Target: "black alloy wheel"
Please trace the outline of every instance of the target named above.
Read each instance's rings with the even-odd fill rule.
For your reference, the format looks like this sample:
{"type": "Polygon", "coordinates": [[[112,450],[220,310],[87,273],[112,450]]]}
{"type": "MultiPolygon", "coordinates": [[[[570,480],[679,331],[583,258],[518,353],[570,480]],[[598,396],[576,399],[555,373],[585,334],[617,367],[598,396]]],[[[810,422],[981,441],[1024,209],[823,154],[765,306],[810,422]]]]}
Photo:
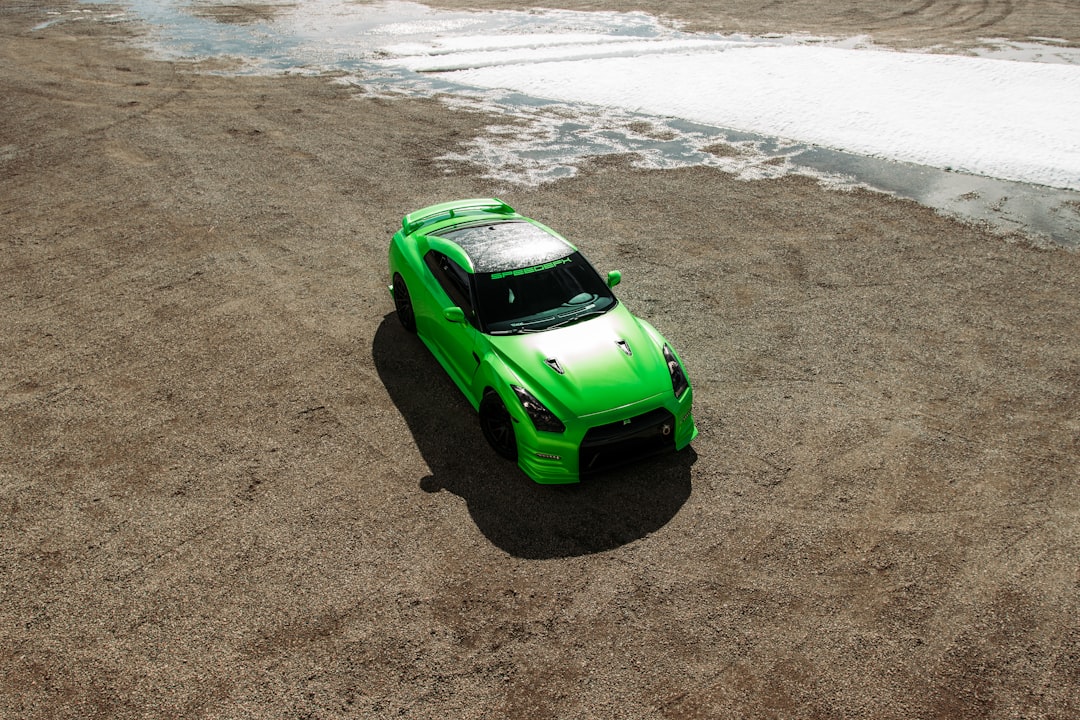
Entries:
{"type": "Polygon", "coordinates": [[[518,457],[518,449],[511,416],[499,396],[493,391],[489,391],[484,396],[481,402],[479,412],[481,428],[485,438],[498,455],[506,459],[516,461],[518,457]]]}
{"type": "Polygon", "coordinates": [[[413,333],[417,332],[415,315],[410,295],[407,287],[403,279],[400,274],[393,275],[393,296],[395,307],[400,323],[408,332],[413,333]]]}

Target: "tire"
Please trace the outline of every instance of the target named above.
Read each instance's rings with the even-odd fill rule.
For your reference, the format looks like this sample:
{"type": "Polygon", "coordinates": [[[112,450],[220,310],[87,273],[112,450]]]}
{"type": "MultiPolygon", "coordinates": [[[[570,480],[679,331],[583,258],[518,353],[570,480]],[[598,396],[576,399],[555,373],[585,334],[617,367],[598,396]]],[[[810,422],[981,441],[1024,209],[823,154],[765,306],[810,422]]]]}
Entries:
{"type": "Polygon", "coordinates": [[[405,330],[411,333],[417,333],[415,314],[411,298],[407,286],[400,274],[396,273],[393,277],[393,298],[398,318],[405,330]]]}
{"type": "Polygon", "coordinates": [[[484,395],[479,408],[479,413],[481,428],[486,440],[496,453],[507,460],[516,461],[518,457],[518,449],[512,419],[500,397],[493,391],[489,391],[484,395]]]}

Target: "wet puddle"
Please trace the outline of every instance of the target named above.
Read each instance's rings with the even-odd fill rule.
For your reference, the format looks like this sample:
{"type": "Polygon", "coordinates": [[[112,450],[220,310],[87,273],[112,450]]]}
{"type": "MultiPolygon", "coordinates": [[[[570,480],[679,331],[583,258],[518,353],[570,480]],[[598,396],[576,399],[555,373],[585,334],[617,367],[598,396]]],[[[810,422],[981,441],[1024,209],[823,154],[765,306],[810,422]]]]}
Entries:
{"type": "MultiPolygon", "coordinates": [[[[489,110],[508,119],[471,143],[462,153],[442,158],[479,164],[496,181],[511,184],[536,184],[571,176],[588,157],[615,153],[632,155],[637,166],[660,169],[706,164],[751,181],[794,173],[810,175],[833,187],[867,187],[909,199],[968,220],[986,223],[1003,232],[1019,231],[1039,240],[1073,249],[1080,249],[1080,192],[980,176],[856,154],[688,121],[604,106],[546,100],[506,90],[476,88],[448,80],[442,70],[513,61],[513,53],[528,52],[531,63],[550,55],[553,61],[567,62],[634,54],[642,43],[661,43],[672,52],[693,53],[697,45],[741,47],[827,43],[831,47],[859,47],[860,39],[841,41],[808,38],[689,35],[646,14],[534,10],[489,12],[437,11],[415,3],[354,4],[340,0],[310,0],[297,4],[235,4],[158,0],[128,0],[101,12],[78,11],[57,16],[38,27],[77,20],[138,21],[149,30],[142,42],[157,57],[180,61],[213,61],[228,74],[342,74],[341,79],[371,94],[437,97],[449,105],[489,110]]],[[[978,55],[992,58],[1080,65],[1080,50],[1044,41],[1029,43],[989,43],[978,55]]]]}

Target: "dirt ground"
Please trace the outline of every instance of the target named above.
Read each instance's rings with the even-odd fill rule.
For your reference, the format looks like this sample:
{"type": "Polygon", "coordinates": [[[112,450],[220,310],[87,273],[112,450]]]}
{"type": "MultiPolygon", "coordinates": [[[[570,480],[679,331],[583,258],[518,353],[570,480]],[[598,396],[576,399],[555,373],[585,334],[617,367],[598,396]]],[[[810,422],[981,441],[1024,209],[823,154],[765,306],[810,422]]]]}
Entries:
{"type": "MultiPolygon", "coordinates": [[[[376,99],[322,77],[231,78],[194,74],[191,66],[154,61],[116,42],[138,28],[96,21],[110,9],[59,3],[0,4],[0,718],[981,718],[1066,720],[1080,715],[1080,255],[1003,239],[876,193],[829,191],[804,178],[741,182],[714,170],[635,171],[625,158],[599,158],[577,177],[536,188],[496,186],[478,168],[435,160],[481,132],[492,119],[429,101],[376,99]],[[385,248],[403,213],[433,201],[494,194],[569,235],[601,269],[621,269],[620,297],[680,347],[694,383],[700,436],[691,450],[571,488],[539,488],[487,449],[471,410],[430,356],[398,326],[386,288],[385,248]],[[82,9],[87,17],[32,31],[49,9],[82,9]]],[[[1075,2],[647,2],[558,2],[562,7],[661,10],[705,27],[872,34],[888,42],[969,41],[977,34],[1080,38],[1075,2]]]]}

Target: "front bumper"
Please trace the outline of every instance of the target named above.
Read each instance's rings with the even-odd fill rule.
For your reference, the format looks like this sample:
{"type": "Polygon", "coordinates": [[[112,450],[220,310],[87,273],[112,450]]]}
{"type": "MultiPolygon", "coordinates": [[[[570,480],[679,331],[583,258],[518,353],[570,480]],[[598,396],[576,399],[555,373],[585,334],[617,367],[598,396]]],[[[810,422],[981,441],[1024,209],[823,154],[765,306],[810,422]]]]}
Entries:
{"type": "Polygon", "coordinates": [[[691,387],[678,399],[667,393],[612,410],[581,417],[565,423],[566,431],[558,434],[537,431],[529,420],[516,418],[514,427],[518,442],[520,469],[539,484],[566,484],[579,482],[581,478],[635,462],[649,456],[684,449],[698,434],[692,413],[693,392],[691,387]]]}

